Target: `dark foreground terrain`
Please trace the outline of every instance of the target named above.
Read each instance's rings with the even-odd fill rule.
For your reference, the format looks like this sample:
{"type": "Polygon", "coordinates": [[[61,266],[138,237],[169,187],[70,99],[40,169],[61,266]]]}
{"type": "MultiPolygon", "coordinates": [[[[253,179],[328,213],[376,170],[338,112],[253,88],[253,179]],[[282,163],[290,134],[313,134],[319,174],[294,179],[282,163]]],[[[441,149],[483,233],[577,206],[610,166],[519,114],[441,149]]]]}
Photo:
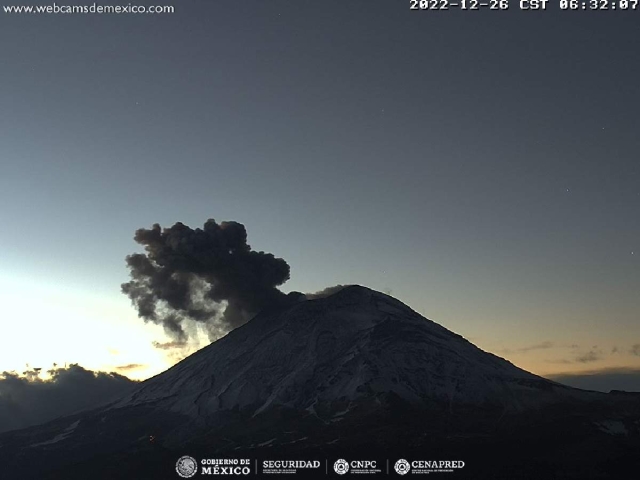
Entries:
{"type": "MultiPolygon", "coordinates": [[[[46,425],[0,435],[1,479],[177,479],[176,460],[184,455],[190,455],[200,462],[204,459],[250,459],[251,477],[280,478],[261,473],[262,460],[320,460],[321,468],[315,471],[305,470],[287,478],[338,478],[332,467],[336,459],[359,460],[375,460],[381,472],[374,477],[401,477],[393,471],[393,465],[398,459],[417,460],[463,460],[464,468],[446,473],[431,473],[439,478],[508,479],[632,479],[640,469],[640,420],[632,413],[640,399],[625,400],[627,408],[612,409],[602,404],[581,409],[557,407],[522,415],[501,415],[498,411],[488,409],[482,416],[466,417],[466,412],[449,412],[444,408],[431,415],[392,399],[384,405],[385,415],[353,412],[341,421],[326,423],[315,416],[284,411],[260,418],[229,418],[226,425],[209,431],[205,425],[181,446],[164,445],[163,436],[181,424],[179,415],[168,421],[144,407],[133,407],[119,412],[119,418],[104,418],[101,411],[58,420],[46,425]],[[63,439],[53,443],[45,443],[78,420],[76,442],[68,443],[63,439]]],[[[195,478],[207,477],[199,471],[195,478]]]]}

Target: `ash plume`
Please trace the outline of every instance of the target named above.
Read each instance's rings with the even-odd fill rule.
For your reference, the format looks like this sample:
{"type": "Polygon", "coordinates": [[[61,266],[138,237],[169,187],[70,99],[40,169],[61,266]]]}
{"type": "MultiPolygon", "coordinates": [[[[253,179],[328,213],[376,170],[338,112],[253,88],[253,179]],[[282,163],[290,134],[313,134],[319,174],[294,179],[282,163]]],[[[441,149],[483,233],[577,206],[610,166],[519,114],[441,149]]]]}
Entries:
{"type": "Polygon", "coordinates": [[[286,261],[269,253],[253,250],[247,243],[247,234],[244,225],[233,221],[217,223],[212,219],[208,219],[202,228],[193,229],[179,222],[168,228],[161,228],[159,224],[154,224],[151,229],[137,229],[134,240],[144,246],[146,253],[127,255],[126,260],[132,280],[122,285],[122,292],[129,296],[138,311],[138,315],[146,321],[162,325],[172,341],[161,346],[171,345],[177,347],[186,345],[193,331],[190,327],[194,323],[204,326],[210,339],[214,340],[246,322],[261,310],[278,305],[285,301],[286,295],[276,288],[289,279],[290,268],[286,261]]]}

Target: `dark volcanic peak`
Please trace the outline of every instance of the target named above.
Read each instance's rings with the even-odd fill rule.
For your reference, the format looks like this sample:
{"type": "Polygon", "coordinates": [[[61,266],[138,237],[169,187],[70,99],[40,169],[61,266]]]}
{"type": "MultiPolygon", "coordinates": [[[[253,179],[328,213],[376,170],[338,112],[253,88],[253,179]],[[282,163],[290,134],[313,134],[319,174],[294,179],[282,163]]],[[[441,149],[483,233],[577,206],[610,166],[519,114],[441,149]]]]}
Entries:
{"type": "Polygon", "coordinates": [[[392,394],[412,404],[445,402],[452,408],[456,405],[492,405],[510,412],[552,402],[571,390],[519,369],[505,360],[480,350],[460,336],[425,318],[394,298],[367,288],[355,285],[347,287],[328,297],[294,303],[280,310],[262,313],[246,324],[176,365],[166,372],[144,383],[133,393],[117,404],[118,408],[152,403],[156,406],[193,417],[209,416],[221,411],[239,409],[257,415],[279,406],[298,410],[330,409],[332,402],[356,402],[392,394]]]}
{"type": "Polygon", "coordinates": [[[580,391],[540,378],[478,348],[460,336],[427,319],[390,296],[359,286],[351,286],[304,301],[301,295],[290,296],[286,306],[264,311],[242,326],[163,373],[139,385],[133,392],[113,404],[37,427],[0,435],[0,457],[6,478],[70,479],[98,478],[175,478],[175,460],[187,452],[197,458],[296,458],[295,455],[344,458],[403,457],[441,451],[434,458],[461,458],[470,464],[470,478],[541,478],[589,478],[590,472],[600,472],[598,478],[623,478],[610,465],[638,464],[636,453],[640,447],[639,409],[636,397],[580,391]]]}

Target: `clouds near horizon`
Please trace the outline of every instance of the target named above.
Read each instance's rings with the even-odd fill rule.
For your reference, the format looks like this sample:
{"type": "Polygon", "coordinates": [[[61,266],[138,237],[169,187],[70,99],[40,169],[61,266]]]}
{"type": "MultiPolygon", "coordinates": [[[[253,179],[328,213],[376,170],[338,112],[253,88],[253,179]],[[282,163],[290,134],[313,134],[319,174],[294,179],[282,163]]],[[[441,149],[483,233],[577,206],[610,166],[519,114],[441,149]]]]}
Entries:
{"type": "Polygon", "coordinates": [[[609,392],[612,390],[621,390],[631,392],[640,392],[640,368],[606,368],[586,372],[576,373],[565,373],[548,375],[547,378],[566,385],[582,389],[609,392]]]}
{"type": "MultiPolygon", "coordinates": [[[[138,383],[115,372],[110,373],[91,371],[75,363],[65,368],[54,368],[48,371],[50,378],[44,379],[40,378],[40,369],[32,369],[21,374],[7,371],[0,373],[0,432],[22,428],[43,423],[58,417],[96,406],[126,393],[138,383]]],[[[133,365],[126,365],[120,368],[124,370],[137,367],[133,365]]]]}

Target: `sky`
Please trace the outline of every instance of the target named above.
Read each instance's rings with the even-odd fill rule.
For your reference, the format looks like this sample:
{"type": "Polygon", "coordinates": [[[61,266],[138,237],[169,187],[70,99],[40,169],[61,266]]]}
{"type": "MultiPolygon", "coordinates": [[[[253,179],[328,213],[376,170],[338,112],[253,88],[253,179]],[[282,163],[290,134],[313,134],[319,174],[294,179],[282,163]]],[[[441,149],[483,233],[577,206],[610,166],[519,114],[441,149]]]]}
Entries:
{"type": "Polygon", "coordinates": [[[181,222],[195,229],[209,219],[238,221],[246,226],[251,247],[287,259],[292,277],[281,290],[314,292],[331,285],[357,283],[388,293],[479,346],[539,375],[564,379],[578,377],[589,387],[626,388],[630,377],[640,391],[640,176],[638,124],[640,68],[636,11],[561,11],[554,3],[544,12],[520,11],[515,1],[508,11],[410,11],[408,2],[385,0],[263,1],[167,0],[174,14],[0,14],[0,371],[76,363],[92,370],[115,371],[140,380],[160,372],[180,357],[152,344],[168,340],[161,326],[143,322],[119,286],[130,279],[125,256],[143,250],[132,238],[136,229],[181,222]]]}

